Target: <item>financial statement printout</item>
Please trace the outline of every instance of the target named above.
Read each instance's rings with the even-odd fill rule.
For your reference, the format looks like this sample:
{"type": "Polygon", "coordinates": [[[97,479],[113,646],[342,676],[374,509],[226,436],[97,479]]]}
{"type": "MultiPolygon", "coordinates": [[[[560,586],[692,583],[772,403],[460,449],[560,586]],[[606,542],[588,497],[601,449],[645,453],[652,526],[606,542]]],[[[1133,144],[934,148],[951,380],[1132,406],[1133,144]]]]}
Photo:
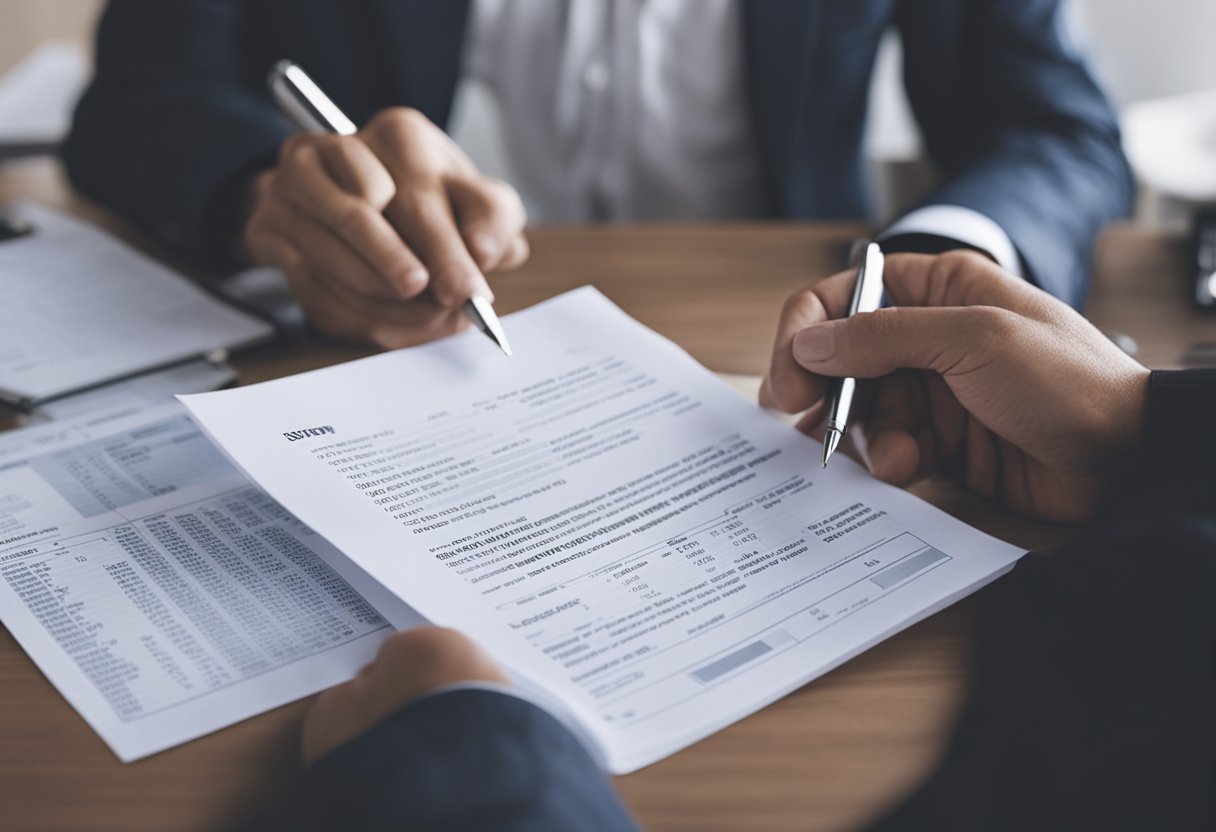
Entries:
{"type": "Polygon", "coordinates": [[[593,289],[583,287],[506,318],[516,357],[490,355],[478,332],[247,387],[182,398],[198,422],[259,487],[395,596],[433,622],[460,629],[484,645],[507,668],[557,698],[592,739],[606,768],[621,774],[655,762],[764,706],[998,576],[1025,554],[876,479],[845,458],[822,470],[820,445],[742,398],[669,341],[638,323],[593,289]]]}

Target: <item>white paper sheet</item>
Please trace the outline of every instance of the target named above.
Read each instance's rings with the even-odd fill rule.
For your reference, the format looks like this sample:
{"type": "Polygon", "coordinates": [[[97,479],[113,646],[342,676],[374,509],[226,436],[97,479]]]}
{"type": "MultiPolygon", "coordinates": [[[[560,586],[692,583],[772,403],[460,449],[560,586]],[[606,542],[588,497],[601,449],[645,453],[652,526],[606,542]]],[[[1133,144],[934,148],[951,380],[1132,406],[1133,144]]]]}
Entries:
{"type": "Polygon", "coordinates": [[[22,203],[15,213],[34,224],[34,234],[0,243],[0,395],[16,402],[35,402],[219,350],[244,345],[269,336],[274,332],[267,323],[223,304],[192,283],[98,229],[41,206],[22,203]]]}
{"type": "Polygon", "coordinates": [[[949,517],[905,492],[880,484],[844,457],[820,470],[821,447],[738,396],[672,344],[629,318],[595,291],[583,288],[506,319],[516,358],[503,358],[477,332],[246,388],[183,398],[201,424],[256,482],[339,547],[353,562],[431,620],[467,631],[510,667],[563,701],[594,737],[612,771],[623,772],[651,763],[741,718],[992,579],[1023,553],[949,517]]]}
{"type": "Polygon", "coordinates": [[[68,42],[48,42],[39,46],[0,78],[0,152],[7,145],[33,146],[37,145],[54,146],[66,136],[70,123],[72,110],[88,78],[89,69],[84,51],[79,44],[68,42]]]}
{"type": "Polygon", "coordinates": [[[236,372],[226,364],[199,359],[87,390],[78,394],[52,400],[36,408],[21,418],[21,423],[25,425],[40,424],[48,421],[134,414],[142,410],[174,402],[177,395],[208,392],[228,386],[237,380],[236,372]]]}
{"type": "Polygon", "coordinates": [[[422,622],[416,613],[347,564],[342,579],[331,566],[343,559],[332,547],[241,476],[202,434],[178,403],[132,416],[56,423],[0,435],[0,619],[57,688],[123,761],[138,759],[348,679],[369,660],[392,629],[385,618],[402,627],[422,622]]]}

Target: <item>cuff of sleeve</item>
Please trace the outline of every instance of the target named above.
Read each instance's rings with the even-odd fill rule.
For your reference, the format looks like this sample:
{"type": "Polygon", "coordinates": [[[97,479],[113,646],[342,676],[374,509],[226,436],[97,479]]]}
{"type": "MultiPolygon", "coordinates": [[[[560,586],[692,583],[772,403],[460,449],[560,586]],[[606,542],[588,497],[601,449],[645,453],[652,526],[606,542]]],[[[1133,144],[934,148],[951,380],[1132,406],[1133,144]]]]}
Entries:
{"type": "Polygon", "coordinates": [[[1015,246],[1004,230],[992,219],[972,209],[950,205],[932,205],[915,210],[894,223],[877,239],[880,244],[901,237],[926,235],[960,243],[964,247],[975,249],[989,255],[1005,270],[1018,277],[1024,277],[1021,261],[1015,246]]]}
{"type": "Polygon", "coordinates": [[[425,692],[409,702],[406,706],[448,693],[460,691],[481,691],[509,696],[511,696],[539,707],[543,710],[547,710],[542,704],[517,687],[509,684],[484,681],[465,681],[436,687],[425,692]]]}
{"type": "Polygon", "coordinates": [[[1152,512],[1158,514],[1181,514],[1216,511],[1216,370],[1190,370],[1186,371],[1154,371],[1151,376],[1145,436],[1127,491],[1130,500],[1116,504],[1115,508],[1152,512]]]}

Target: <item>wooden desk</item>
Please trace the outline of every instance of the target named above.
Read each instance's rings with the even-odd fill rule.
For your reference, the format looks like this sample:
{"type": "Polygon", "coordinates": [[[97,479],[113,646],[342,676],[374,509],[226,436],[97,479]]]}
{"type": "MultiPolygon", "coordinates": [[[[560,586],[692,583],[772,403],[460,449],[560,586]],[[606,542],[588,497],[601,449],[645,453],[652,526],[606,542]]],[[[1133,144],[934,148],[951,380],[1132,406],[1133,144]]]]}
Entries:
{"type": "MultiPolygon", "coordinates": [[[[898,635],[820,680],[675,757],[617,781],[622,795],[645,828],[655,830],[847,829],[857,825],[909,789],[932,763],[964,688],[969,612],[983,593],[898,635]]],[[[0,825],[19,830],[200,830],[221,828],[283,794],[295,777],[296,728],[308,702],[298,702],[132,765],[119,763],[3,630],[0,640],[0,825]]],[[[713,370],[757,375],[765,368],[779,304],[794,288],[837,269],[860,226],[832,224],[625,227],[538,229],[532,235],[534,254],[526,269],[495,281],[502,312],[526,306],[565,289],[591,282],[638,319],[675,340],[713,370]]],[[[1188,342],[1213,337],[1216,321],[1186,307],[1181,241],[1123,226],[1108,233],[1100,245],[1091,312],[1098,323],[1134,336],[1151,366],[1173,366],[1188,342]]],[[[1020,520],[948,487],[927,485],[920,493],[961,518],[1030,548],[1048,545],[1067,536],[1070,530],[1020,520]]],[[[301,336],[243,354],[235,362],[247,382],[358,357],[362,351],[301,336]]],[[[0,201],[25,196],[66,208],[123,232],[112,219],[68,192],[53,165],[40,163],[0,168],[0,201]]]]}

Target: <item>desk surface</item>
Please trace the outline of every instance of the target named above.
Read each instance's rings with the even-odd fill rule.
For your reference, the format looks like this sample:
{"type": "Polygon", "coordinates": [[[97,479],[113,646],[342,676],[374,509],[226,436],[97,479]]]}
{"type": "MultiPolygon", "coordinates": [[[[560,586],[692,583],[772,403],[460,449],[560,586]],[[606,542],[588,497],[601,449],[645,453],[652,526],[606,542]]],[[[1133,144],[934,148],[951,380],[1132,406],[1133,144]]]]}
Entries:
{"type": "MultiPolygon", "coordinates": [[[[969,612],[982,593],[901,633],[816,682],[671,759],[617,781],[620,792],[645,828],[655,830],[772,829],[846,829],[863,822],[913,785],[937,755],[964,686],[969,612]]],[[[296,729],[308,702],[298,702],[132,765],[121,764],[47,682],[6,631],[0,630],[0,810],[13,829],[201,830],[222,828],[287,791],[296,775],[296,729]]],[[[495,280],[501,312],[522,308],[567,288],[591,282],[638,319],[676,341],[714,371],[749,374],[763,373],[780,303],[793,290],[838,268],[860,226],[842,224],[536,228],[531,234],[534,255],[524,270],[495,280]]],[[[1161,234],[1119,226],[1100,241],[1089,313],[1098,324],[1134,336],[1149,367],[1175,367],[1187,344],[1216,335],[1216,320],[1187,307],[1184,243],[1161,234]]],[[[234,363],[247,383],[357,357],[363,352],[303,334],[238,356],[234,363]]],[[[1043,547],[1068,536],[1068,529],[1023,521],[944,485],[921,487],[921,495],[965,520],[1026,547],[1043,547]]],[[[67,209],[123,232],[112,219],[68,192],[53,165],[43,162],[0,167],[0,201],[28,197],[67,209]]]]}

